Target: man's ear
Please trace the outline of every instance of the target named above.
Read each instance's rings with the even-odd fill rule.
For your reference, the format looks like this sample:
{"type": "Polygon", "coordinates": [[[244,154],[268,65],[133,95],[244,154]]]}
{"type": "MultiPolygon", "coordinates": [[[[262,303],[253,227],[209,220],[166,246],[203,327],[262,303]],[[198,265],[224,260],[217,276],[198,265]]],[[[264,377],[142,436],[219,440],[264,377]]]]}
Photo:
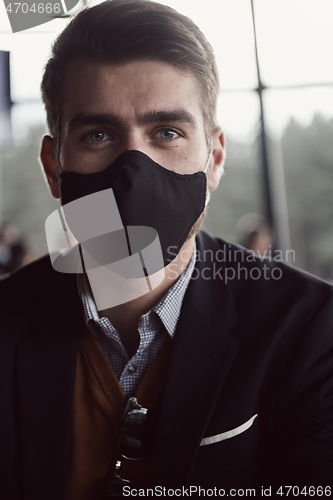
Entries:
{"type": "Polygon", "coordinates": [[[45,135],[42,140],[40,154],[40,158],[52,196],[56,198],[60,198],[60,190],[59,177],[57,169],[56,155],[55,146],[55,142],[53,138],[47,135],[45,135]]]}
{"type": "Polygon", "coordinates": [[[218,186],[222,175],[224,170],[223,170],[225,159],[226,154],[225,149],[225,137],[223,132],[220,128],[213,134],[212,141],[212,164],[210,168],[209,173],[207,180],[208,189],[211,191],[215,190],[218,186]]]}

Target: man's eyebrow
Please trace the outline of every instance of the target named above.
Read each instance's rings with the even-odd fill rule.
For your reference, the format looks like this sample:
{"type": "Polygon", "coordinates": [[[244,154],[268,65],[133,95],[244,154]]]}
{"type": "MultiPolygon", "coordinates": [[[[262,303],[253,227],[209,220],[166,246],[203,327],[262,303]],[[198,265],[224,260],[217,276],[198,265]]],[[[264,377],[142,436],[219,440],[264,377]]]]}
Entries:
{"type": "Polygon", "coordinates": [[[161,122],[163,123],[178,122],[186,122],[194,127],[198,126],[197,125],[195,118],[192,114],[182,109],[175,109],[177,110],[165,111],[151,111],[139,116],[138,117],[137,121],[139,125],[144,125],[161,122]]]}
{"type": "MultiPolygon", "coordinates": [[[[190,113],[182,109],[175,109],[177,110],[165,111],[151,111],[138,116],[136,122],[137,120],[138,125],[147,125],[155,123],[186,122],[196,128],[198,126],[194,116],[190,113]]],[[[68,128],[69,131],[80,128],[81,126],[90,125],[111,125],[119,128],[124,126],[125,121],[118,116],[111,113],[102,113],[90,114],[78,113],[69,121],[68,128]]]]}
{"type": "Polygon", "coordinates": [[[86,114],[82,113],[79,113],[73,117],[70,121],[68,125],[68,130],[73,130],[85,125],[101,125],[99,124],[108,125],[113,125],[117,127],[124,125],[123,121],[117,116],[109,113],[86,114]]]}

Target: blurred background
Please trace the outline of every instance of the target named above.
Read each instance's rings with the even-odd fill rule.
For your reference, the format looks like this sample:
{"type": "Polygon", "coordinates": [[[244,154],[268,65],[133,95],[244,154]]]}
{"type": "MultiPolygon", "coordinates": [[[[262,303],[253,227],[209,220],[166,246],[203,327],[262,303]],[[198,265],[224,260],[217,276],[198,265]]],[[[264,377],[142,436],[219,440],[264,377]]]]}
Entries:
{"type": "MultiPolygon", "coordinates": [[[[333,281],[333,67],[332,60],[333,38],[333,0],[194,0],[163,0],[166,4],[191,17],[205,34],[215,50],[220,71],[222,88],[218,110],[218,117],[227,137],[227,158],[224,175],[219,188],[213,195],[204,228],[212,234],[246,246],[261,255],[273,253],[293,265],[333,281]]],[[[0,274],[39,257],[47,252],[44,226],[46,217],[59,206],[50,196],[37,159],[41,137],[46,131],[44,110],[40,99],[39,86],[52,43],[58,34],[68,24],[70,14],[84,7],[82,0],[63,18],[17,33],[12,33],[4,3],[0,1],[0,274]]]]}

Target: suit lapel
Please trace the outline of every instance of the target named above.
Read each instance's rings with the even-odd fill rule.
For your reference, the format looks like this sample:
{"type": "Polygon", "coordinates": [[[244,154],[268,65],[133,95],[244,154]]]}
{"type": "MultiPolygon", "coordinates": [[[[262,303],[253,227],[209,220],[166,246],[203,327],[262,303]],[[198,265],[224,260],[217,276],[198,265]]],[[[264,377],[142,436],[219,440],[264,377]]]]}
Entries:
{"type": "Polygon", "coordinates": [[[55,274],[53,281],[57,286],[48,283],[48,290],[52,290],[52,296],[41,297],[32,315],[34,324],[32,329],[33,335],[19,344],[18,357],[18,408],[20,435],[20,443],[24,500],[50,499],[61,500],[65,495],[72,412],[72,402],[75,378],[75,371],[80,323],[80,312],[75,280],[75,276],[55,274]]]}
{"type": "MultiPolygon", "coordinates": [[[[229,287],[219,279],[212,262],[205,262],[202,257],[197,263],[193,276],[198,278],[192,280],[185,295],[175,337],[174,349],[162,403],[157,431],[155,460],[154,461],[154,483],[158,485],[180,486],[185,484],[189,478],[200,442],[231,368],[238,349],[238,341],[228,334],[231,329],[237,322],[237,316],[229,287]]],[[[201,237],[197,240],[199,258],[203,255],[204,246],[201,237]]],[[[211,250],[217,251],[220,247],[213,241],[211,250]]]]}

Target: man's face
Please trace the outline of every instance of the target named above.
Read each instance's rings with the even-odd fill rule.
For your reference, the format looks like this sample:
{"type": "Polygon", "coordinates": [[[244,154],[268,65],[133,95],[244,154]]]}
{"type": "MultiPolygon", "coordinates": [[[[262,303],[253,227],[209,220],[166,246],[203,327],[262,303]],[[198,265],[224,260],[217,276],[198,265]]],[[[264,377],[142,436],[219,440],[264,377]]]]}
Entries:
{"type": "MultiPolygon", "coordinates": [[[[125,150],[139,150],[167,169],[182,174],[189,174],[205,169],[209,154],[209,147],[206,140],[201,97],[196,78],[189,72],[180,71],[165,63],[150,61],[137,61],[121,65],[116,65],[80,59],[73,61],[67,71],[64,84],[64,96],[61,109],[61,128],[59,158],[60,170],[87,173],[97,172],[105,169],[125,150]]],[[[216,188],[221,173],[223,161],[223,135],[220,131],[212,136],[212,150],[211,166],[216,166],[216,178],[207,184],[211,190],[216,188]]],[[[44,145],[44,159],[42,147],[42,159],[54,197],[59,197],[59,190],[54,170],[46,165],[48,147],[44,145]]]]}

